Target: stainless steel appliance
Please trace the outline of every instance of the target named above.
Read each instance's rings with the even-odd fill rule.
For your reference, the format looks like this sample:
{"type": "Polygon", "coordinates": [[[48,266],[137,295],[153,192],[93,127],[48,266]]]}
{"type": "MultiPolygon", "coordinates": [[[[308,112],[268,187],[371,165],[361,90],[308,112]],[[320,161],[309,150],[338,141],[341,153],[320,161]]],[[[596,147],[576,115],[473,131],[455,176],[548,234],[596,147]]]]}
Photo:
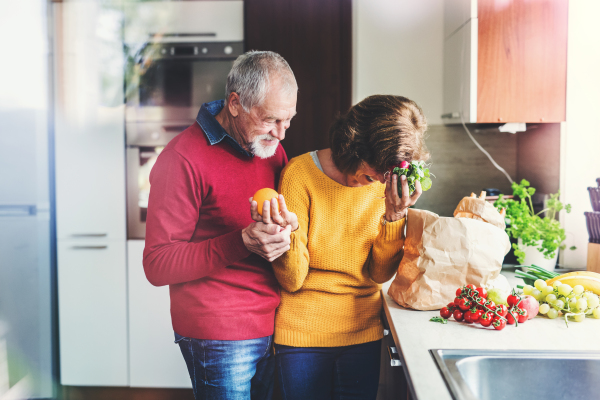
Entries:
{"type": "Polygon", "coordinates": [[[193,1],[189,2],[153,2],[133,3],[125,13],[131,16],[131,23],[125,22],[125,42],[128,55],[125,83],[126,91],[125,122],[127,153],[127,199],[128,239],[143,239],[145,235],[145,223],[150,186],[149,173],[160,152],[171,139],[194,122],[199,109],[203,103],[224,98],[226,79],[233,62],[243,51],[243,1],[193,1]]]}

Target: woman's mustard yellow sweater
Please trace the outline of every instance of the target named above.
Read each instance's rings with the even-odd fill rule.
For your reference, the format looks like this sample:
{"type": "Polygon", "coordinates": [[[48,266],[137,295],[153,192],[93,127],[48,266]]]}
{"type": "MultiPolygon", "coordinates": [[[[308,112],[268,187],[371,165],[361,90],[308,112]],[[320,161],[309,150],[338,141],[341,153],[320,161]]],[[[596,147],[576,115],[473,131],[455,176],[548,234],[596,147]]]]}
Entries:
{"type": "Polygon", "coordinates": [[[382,306],[380,284],[392,278],[397,269],[403,254],[404,234],[404,219],[382,226],[381,219],[385,212],[384,185],[378,182],[362,187],[349,187],[339,184],[324,174],[315,164],[308,152],[291,160],[282,173],[279,190],[284,196],[287,208],[298,215],[299,227],[291,236],[291,249],[273,262],[274,272],[282,288],[280,305],[276,313],[274,340],[277,344],[299,347],[334,347],[364,343],[381,339],[383,335],[383,328],[380,317],[382,306]]]}

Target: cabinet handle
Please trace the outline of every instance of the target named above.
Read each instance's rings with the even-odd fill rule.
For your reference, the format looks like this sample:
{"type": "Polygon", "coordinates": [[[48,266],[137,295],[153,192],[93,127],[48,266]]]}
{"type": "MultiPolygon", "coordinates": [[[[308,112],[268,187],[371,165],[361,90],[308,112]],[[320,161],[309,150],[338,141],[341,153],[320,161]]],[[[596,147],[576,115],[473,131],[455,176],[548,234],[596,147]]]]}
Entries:
{"type": "Polygon", "coordinates": [[[389,335],[390,331],[388,329],[384,329],[383,331],[383,335],[385,336],[389,335]]]}
{"type": "Polygon", "coordinates": [[[390,364],[393,368],[394,367],[402,366],[401,362],[399,358],[398,353],[396,348],[392,346],[387,346],[388,352],[390,359],[390,364]]]}
{"type": "Polygon", "coordinates": [[[77,250],[97,250],[106,249],[109,247],[106,245],[99,245],[93,246],[73,246],[70,248],[77,250]]]}
{"type": "Polygon", "coordinates": [[[106,237],[107,235],[107,233],[82,233],[80,234],[73,234],[70,236],[75,237],[106,237]]]}

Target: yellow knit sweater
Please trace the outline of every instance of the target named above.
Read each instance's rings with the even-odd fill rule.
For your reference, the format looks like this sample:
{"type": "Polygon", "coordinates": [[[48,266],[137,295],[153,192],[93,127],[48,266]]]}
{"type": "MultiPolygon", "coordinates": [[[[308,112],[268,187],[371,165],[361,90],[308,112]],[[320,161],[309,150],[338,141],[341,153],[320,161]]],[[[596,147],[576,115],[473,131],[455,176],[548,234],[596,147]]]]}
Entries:
{"type": "Polygon", "coordinates": [[[281,293],[281,302],[276,314],[274,343],[298,347],[334,347],[364,343],[381,339],[384,335],[380,316],[382,301],[380,292],[381,284],[394,276],[403,254],[404,234],[404,219],[382,226],[381,218],[385,211],[384,185],[378,182],[362,187],[346,187],[334,181],[318,169],[309,153],[291,160],[282,173],[279,190],[284,196],[288,209],[297,214],[300,228],[291,234],[291,249],[273,262],[274,272],[283,289],[281,293]]]}

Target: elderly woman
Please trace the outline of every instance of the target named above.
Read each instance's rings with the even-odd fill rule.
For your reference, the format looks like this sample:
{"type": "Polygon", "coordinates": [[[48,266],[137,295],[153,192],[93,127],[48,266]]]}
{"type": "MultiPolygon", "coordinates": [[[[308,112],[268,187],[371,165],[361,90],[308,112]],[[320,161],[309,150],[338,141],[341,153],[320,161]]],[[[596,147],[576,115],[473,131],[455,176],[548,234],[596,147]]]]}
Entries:
{"type": "Polygon", "coordinates": [[[263,214],[263,220],[292,226],[290,250],[273,262],[274,272],[282,288],[281,302],[276,314],[274,340],[278,378],[284,399],[375,399],[379,381],[380,350],[383,328],[380,316],[382,305],[380,286],[394,276],[403,254],[404,232],[407,209],[416,202],[422,192],[419,183],[410,197],[406,178],[401,176],[402,196],[398,195],[397,182],[398,176],[389,174],[390,167],[403,161],[426,160],[429,155],[423,142],[427,124],[422,111],[416,103],[404,97],[388,95],[369,96],[353,107],[333,124],[330,130],[330,148],[305,154],[291,160],[282,173],[279,199],[281,214],[270,211],[263,214]]]}

